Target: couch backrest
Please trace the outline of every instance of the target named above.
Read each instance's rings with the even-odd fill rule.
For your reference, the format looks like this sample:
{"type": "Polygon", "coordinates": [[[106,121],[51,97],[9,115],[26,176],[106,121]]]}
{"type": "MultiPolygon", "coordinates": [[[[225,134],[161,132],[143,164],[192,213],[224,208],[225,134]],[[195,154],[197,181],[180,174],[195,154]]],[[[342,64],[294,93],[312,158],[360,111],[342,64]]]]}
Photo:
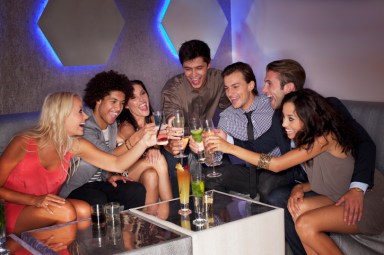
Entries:
{"type": "Polygon", "coordinates": [[[376,168],[380,170],[384,175],[384,102],[370,102],[360,101],[342,100],[342,101],[356,120],[358,122],[362,125],[372,138],[376,145],[376,168]]]}
{"type": "MultiPolygon", "coordinates": [[[[384,102],[370,102],[360,101],[342,100],[342,101],[356,120],[364,127],[376,144],[376,166],[380,171],[384,173],[384,102]]],[[[24,113],[0,115],[0,154],[1,154],[14,134],[20,131],[31,127],[36,124],[39,116],[39,112],[32,112],[30,113],[24,113]]]]}
{"type": "Polygon", "coordinates": [[[0,115],[0,156],[8,144],[11,138],[17,133],[28,128],[32,127],[36,124],[39,117],[39,112],[32,112],[28,113],[20,113],[14,114],[0,115]]]}

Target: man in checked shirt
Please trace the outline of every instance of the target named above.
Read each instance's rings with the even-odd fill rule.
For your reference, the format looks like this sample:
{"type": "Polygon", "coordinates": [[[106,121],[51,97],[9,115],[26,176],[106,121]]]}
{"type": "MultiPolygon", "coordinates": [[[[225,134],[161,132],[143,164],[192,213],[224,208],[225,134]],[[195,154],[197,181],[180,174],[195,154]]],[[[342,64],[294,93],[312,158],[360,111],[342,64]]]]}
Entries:
{"type": "MultiPolygon", "coordinates": [[[[271,106],[270,101],[265,95],[259,96],[257,89],[255,76],[250,66],[247,63],[237,62],[226,67],[222,73],[224,81],[224,89],[226,94],[232,105],[221,113],[218,128],[224,131],[228,136],[244,141],[255,140],[270,128],[274,111],[271,106]],[[251,123],[247,122],[250,117],[251,123]]],[[[278,186],[282,185],[286,178],[283,176],[287,173],[278,174],[263,170],[251,165],[230,155],[231,165],[225,165],[219,170],[224,174],[215,188],[227,192],[234,191],[249,195],[253,198],[259,193],[261,201],[265,202],[269,192],[278,186]],[[260,172],[263,172],[259,179],[260,172]]],[[[276,156],[281,154],[278,148],[277,148],[270,153],[276,156]]]]}

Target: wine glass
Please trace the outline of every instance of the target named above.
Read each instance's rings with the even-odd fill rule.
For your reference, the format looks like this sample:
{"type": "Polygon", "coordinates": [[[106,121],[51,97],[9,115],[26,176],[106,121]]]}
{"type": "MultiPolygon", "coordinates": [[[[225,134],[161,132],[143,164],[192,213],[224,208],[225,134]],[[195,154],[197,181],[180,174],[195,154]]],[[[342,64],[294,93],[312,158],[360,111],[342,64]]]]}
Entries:
{"type": "MultiPolygon", "coordinates": [[[[212,173],[207,174],[207,178],[208,177],[212,178],[221,176],[222,174],[215,171],[215,166],[221,165],[222,161],[223,153],[219,151],[217,151],[212,153],[206,152],[205,151],[205,155],[206,159],[204,163],[208,166],[213,168],[213,169],[212,173]]],[[[212,119],[206,119],[203,124],[205,137],[206,136],[212,136],[216,135],[214,133],[215,127],[213,123],[212,119]]]]}
{"type": "Polygon", "coordinates": [[[184,126],[184,131],[182,139],[182,149],[180,151],[180,157],[181,157],[185,158],[189,156],[187,155],[185,155],[184,152],[189,142],[190,136],[190,130],[188,126],[186,126],[185,128],[184,126]]]}
{"type": "Polygon", "coordinates": [[[180,128],[184,128],[184,114],[182,110],[176,109],[174,115],[175,117],[172,124],[173,124],[173,127],[180,128]]]}
{"type": "MultiPolygon", "coordinates": [[[[185,123],[184,118],[184,114],[182,110],[175,110],[175,117],[172,124],[173,124],[173,127],[181,129],[181,130],[182,131],[177,134],[180,136],[180,143],[183,143],[184,133],[184,127],[185,123]]],[[[176,158],[182,158],[186,156],[183,154],[183,150],[185,149],[181,149],[179,154],[174,156],[176,158]]]]}

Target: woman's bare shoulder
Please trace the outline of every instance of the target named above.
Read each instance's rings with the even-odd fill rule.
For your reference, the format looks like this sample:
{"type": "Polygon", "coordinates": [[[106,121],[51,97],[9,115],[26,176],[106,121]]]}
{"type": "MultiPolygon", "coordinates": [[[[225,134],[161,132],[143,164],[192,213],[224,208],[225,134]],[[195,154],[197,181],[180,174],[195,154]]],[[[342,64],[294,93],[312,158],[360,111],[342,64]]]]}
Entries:
{"type": "Polygon", "coordinates": [[[15,135],[11,140],[1,156],[1,157],[5,159],[6,158],[15,160],[19,160],[24,156],[26,149],[28,141],[29,140],[25,137],[21,135],[15,135]]]}
{"type": "Polygon", "coordinates": [[[132,134],[136,132],[132,124],[126,121],[123,121],[119,126],[119,134],[124,140],[129,138],[132,134]]]}

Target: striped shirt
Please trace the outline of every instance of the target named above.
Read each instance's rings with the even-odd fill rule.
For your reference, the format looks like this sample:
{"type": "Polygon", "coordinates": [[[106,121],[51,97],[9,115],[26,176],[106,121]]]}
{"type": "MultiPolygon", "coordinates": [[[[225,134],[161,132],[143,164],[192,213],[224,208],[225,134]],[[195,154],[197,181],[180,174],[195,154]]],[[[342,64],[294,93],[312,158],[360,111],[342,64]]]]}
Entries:
{"type": "MultiPolygon", "coordinates": [[[[102,181],[102,170],[99,168],[97,171],[91,178],[88,182],[102,181]]],[[[109,127],[108,125],[107,129],[102,130],[106,145],[109,146],[109,127]]]]}
{"type": "MultiPolygon", "coordinates": [[[[240,108],[236,109],[232,106],[229,106],[227,109],[220,113],[220,119],[217,127],[233,137],[243,141],[248,141],[247,129],[247,125],[248,121],[244,110],[240,108]]],[[[274,110],[271,107],[269,98],[264,95],[262,96],[256,96],[253,103],[248,111],[253,111],[252,116],[251,116],[254,132],[254,139],[256,139],[268,130],[271,126],[272,122],[272,118],[274,110]]]]}

